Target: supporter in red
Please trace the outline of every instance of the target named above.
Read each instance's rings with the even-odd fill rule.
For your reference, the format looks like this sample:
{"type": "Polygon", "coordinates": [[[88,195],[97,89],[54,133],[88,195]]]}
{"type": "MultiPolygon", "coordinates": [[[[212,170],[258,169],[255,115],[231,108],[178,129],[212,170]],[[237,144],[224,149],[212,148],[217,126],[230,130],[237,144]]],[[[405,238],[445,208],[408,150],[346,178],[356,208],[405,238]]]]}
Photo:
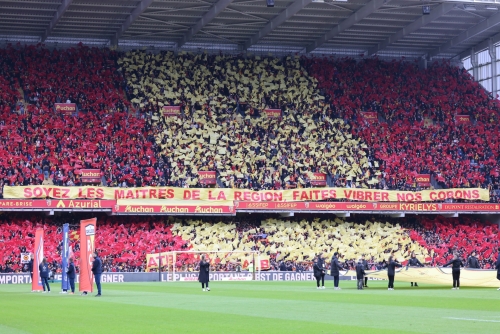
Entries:
{"type": "Polygon", "coordinates": [[[427,70],[419,69],[417,63],[402,61],[383,62],[375,58],[359,60],[347,59],[303,58],[303,63],[312,75],[318,79],[318,85],[325,93],[332,112],[350,122],[353,135],[363,138],[373,150],[383,172],[381,181],[378,186],[387,189],[416,189],[415,178],[417,174],[432,174],[440,186],[447,188],[458,187],[481,187],[491,189],[491,202],[499,202],[499,192],[500,130],[498,122],[499,108],[498,100],[494,99],[464,70],[445,63],[432,63],[427,70]],[[376,112],[380,120],[375,127],[364,120],[363,112],[376,112]],[[457,115],[469,115],[471,122],[462,123],[457,120],[457,115]]]}

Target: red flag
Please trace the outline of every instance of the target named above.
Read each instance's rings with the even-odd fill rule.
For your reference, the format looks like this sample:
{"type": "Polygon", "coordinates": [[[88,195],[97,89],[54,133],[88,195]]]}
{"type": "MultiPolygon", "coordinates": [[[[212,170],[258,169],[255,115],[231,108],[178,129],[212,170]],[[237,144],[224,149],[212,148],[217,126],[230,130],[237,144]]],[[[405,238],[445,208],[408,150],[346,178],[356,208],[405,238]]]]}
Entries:
{"type": "Polygon", "coordinates": [[[34,254],[33,265],[32,289],[32,291],[39,291],[44,290],[40,280],[39,269],[39,265],[41,264],[44,257],[44,239],[43,241],[44,234],[44,230],[41,228],[37,228],[35,236],[35,246],[33,254],[34,254]]]}
{"type": "Polygon", "coordinates": [[[91,270],[92,266],[92,255],[94,252],[95,241],[96,221],[96,217],[91,219],[81,221],[80,230],[80,253],[81,257],[80,266],[80,277],[79,292],[93,292],[93,282],[94,278],[93,274],[91,270]]]}

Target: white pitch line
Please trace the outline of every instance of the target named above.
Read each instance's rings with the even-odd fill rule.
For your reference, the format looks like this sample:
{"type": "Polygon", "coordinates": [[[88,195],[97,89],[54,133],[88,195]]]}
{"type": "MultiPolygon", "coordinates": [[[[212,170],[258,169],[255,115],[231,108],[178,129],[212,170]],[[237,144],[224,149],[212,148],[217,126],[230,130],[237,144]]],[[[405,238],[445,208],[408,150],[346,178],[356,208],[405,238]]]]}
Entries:
{"type": "Polygon", "coordinates": [[[477,319],[465,318],[449,317],[444,318],[447,319],[458,320],[469,321],[486,322],[500,323],[500,320],[491,320],[477,319]]]}

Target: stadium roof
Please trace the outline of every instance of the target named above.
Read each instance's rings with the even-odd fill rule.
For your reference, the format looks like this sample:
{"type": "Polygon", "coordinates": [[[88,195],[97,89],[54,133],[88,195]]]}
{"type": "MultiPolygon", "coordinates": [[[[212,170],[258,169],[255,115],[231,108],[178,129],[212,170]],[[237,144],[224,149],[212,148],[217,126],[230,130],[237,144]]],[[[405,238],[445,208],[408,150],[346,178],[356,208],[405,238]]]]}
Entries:
{"type": "Polygon", "coordinates": [[[359,54],[389,56],[393,55],[415,57],[422,56],[451,58],[466,53],[475,46],[485,47],[490,43],[500,42],[500,0],[482,1],[361,0],[274,0],[274,7],[266,7],[266,0],[21,0],[0,0],[0,41],[15,41],[57,43],[73,43],[81,41],[88,44],[131,46],[151,46],[175,49],[214,49],[226,51],[274,52],[301,52],[325,54],[359,54]],[[423,6],[430,6],[430,15],[423,15],[423,6]]]}

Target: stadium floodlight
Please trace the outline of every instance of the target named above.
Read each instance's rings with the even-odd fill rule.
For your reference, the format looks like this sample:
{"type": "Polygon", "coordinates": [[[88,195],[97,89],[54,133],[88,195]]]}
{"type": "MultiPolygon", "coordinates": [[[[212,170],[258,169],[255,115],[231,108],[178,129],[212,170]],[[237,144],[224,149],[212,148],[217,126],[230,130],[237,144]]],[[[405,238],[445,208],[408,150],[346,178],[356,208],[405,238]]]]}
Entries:
{"type": "Polygon", "coordinates": [[[431,11],[431,7],[427,5],[426,6],[422,6],[422,14],[425,15],[429,15],[431,11]]]}
{"type": "Polygon", "coordinates": [[[485,9],[488,10],[493,10],[497,11],[498,9],[498,7],[489,5],[490,6],[486,6],[485,9]]]}
{"type": "Polygon", "coordinates": [[[274,7],[274,2],[276,1],[272,0],[267,0],[267,7],[274,7]]]}
{"type": "Polygon", "coordinates": [[[465,4],[463,5],[464,9],[464,10],[471,11],[475,11],[477,10],[475,5],[465,4]]]}
{"type": "Polygon", "coordinates": [[[326,1],[322,0],[312,0],[313,3],[323,3],[326,1]]]}

